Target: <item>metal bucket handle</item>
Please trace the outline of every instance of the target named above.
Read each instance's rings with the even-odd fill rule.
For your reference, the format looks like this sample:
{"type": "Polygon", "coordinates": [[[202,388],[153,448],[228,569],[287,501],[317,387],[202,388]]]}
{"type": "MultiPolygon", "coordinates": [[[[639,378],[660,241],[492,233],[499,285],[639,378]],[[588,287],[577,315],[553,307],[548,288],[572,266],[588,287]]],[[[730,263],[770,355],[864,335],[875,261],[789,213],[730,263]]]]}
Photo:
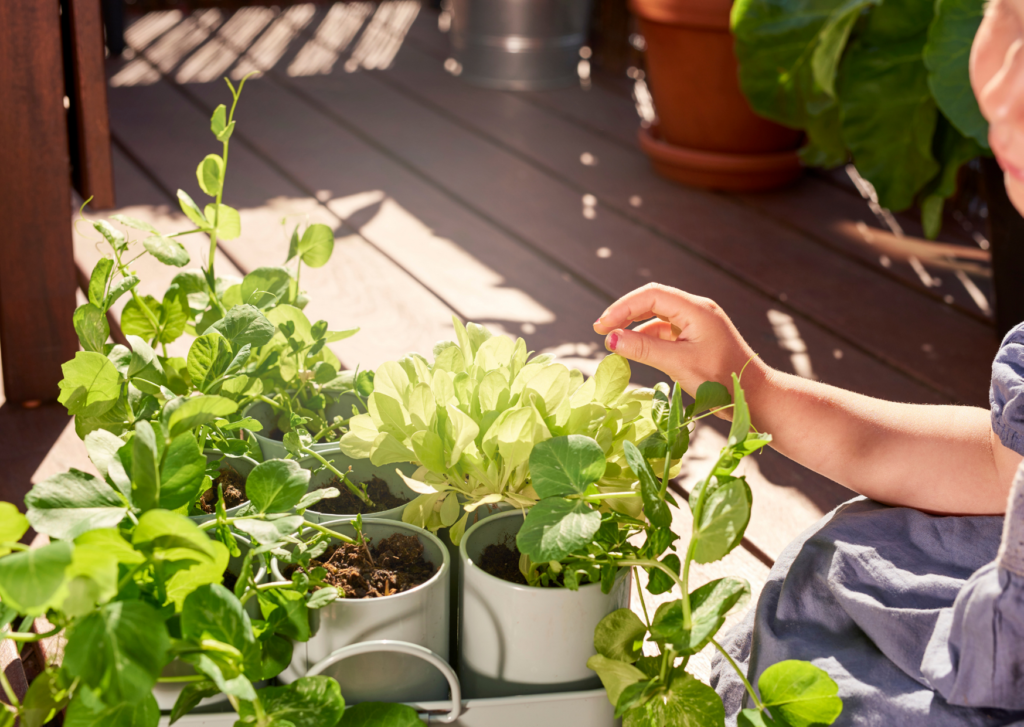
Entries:
{"type": "Polygon", "coordinates": [[[317,676],[329,667],[349,657],[376,652],[393,652],[417,657],[431,664],[439,670],[448,682],[451,694],[452,709],[449,713],[439,716],[431,716],[431,721],[447,724],[455,722],[463,713],[461,686],[458,677],[448,662],[431,650],[419,645],[407,642],[390,640],[374,640],[355,644],[340,648],[312,666],[307,672],[307,676],[317,676]]]}

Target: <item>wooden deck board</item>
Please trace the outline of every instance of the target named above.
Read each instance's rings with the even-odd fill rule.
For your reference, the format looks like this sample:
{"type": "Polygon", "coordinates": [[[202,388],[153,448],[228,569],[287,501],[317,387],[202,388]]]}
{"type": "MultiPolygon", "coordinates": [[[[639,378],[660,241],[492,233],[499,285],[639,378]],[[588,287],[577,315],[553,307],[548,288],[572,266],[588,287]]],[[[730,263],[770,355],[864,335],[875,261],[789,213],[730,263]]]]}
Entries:
{"type": "Polygon", "coordinates": [[[653,175],[642,157],[520,101],[516,95],[478,89],[449,76],[431,57],[403,52],[385,77],[389,86],[400,86],[406,95],[480,136],[496,140],[531,163],[574,186],[577,192],[595,194],[599,219],[606,210],[652,228],[681,246],[714,260],[745,283],[773,297],[784,297],[789,307],[844,335],[866,350],[960,402],[980,405],[987,401],[987,371],[997,342],[990,326],[957,313],[859,265],[850,265],[844,258],[724,196],[681,187],[653,175]],[[643,201],[635,208],[628,201],[635,196],[643,201]],[[580,162],[586,154],[594,161],[589,164],[580,162]]]}
{"type": "MultiPolygon", "coordinates": [[[[240,209],[243,237],[223,243],[223,249],[244,273],[263,265],[283,264],[288,242],[280,220],[287,215],[292,225],[299,221],[322,222],[334,228],[338,237],[332,259],[324,268],[303,270],[303,288],[316,291],[306,312],[311,320],[326,319],[333,329],[360,326],[361,334],[331,346],[347,366],[374,366],[412,351],[429,353],[435,341],[451,337],[450,310],[440,300],[357,235],[344,232],[341,221],[316,199],[310,198],[244,145],[237,143],[232,147],[224,201],[240,209]]],[[[200,199],[193,168],[204,155],[216,149],[208,130],[208,114],[202,113],[163,81],[152,85],[110,89],[112,127],[117,138],[169,190],[181,186],[200,199]]]]}

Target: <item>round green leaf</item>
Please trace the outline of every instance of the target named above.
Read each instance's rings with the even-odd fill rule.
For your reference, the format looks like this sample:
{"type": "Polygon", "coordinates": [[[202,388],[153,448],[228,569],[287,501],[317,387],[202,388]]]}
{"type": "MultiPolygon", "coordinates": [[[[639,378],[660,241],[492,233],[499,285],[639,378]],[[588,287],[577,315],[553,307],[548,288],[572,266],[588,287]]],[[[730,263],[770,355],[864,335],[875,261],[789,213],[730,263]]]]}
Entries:
{"type": "Polygon", "coordinates": [[[104,481],[90,474],[73,469],[67,472],[58,474],[36,484],[25,497],[28,520],[37,531],[61,539],[72,539],[87,531],[102,528],[116,527],[126,515],[128,507],[119,494],[104,481]]]}
{"type": "Polygon", "coordinates": [[[672,725],[672,727],[724,727],[725,714],[721,699],[712,688],[702,683],[688,674],[674,678],[666,699],[654,698],[628,712],[623,716],[623,727],[647,727],[651,725],[672,725]]]}
{"type": "MultiPolygon", "coordinates": [[[[0,502],[0,542],[18,542],[30,526],[27,519],[14,504],[7,502],[0,502]]],[[[11,550],[0,548],[0,556],[4,555],[11,550]]]]}
{"type": "MultiPolygon", "coordinates": [[[[287,295],[292,278],[290,273],[286,268],[278,267],[260,267],[247,274],[243,280],[240,291],[242,303],[249,304],[261,309],[274,305],[287,295]]],[[[305,326],[309,327],[308,319],[305,326]]]]}
{"type": "Polygon", "coordinates": [[[762,701],[769,710],[791,727],[806,727],[832,724],[842,711],[842,702],[838,695],[838,686],[825,671],[807,662],[795,660],[786,660],[766,668],[757,681],[762,701]]]}
{"type": "Polygon", "coordinates": [[[24,614],[37,615],[46,611],[66,581],[65,571],[72,561],[73,547],[70,542],[58,541],[42,547],[14,553],[0,558],[0,600],[24,614]]]}
{"type": "Polygon", "coordinates": [[[298,245],[298,253],[303,263],[315,268],[321,267],[327,263],[331,256],[334,246],[334,234],[329,226],[322,224],[313,224],[306,229],[298,245]]]}
{"type": "Polygon", "coordinates": [[[535,445],[530,455],[530,469],[533,487],[540,498],[583,493],[589,485],[598,481],[604,474],[606,467],[605,454],[596,440],[586,436],[576,434],[548,439],[535,445]]]}
{"type": "Polygon", "coordinates": [[[213,154],[208,154],[200,163],[197,168],[196,173],[197,178],[200,188],[208,195],[215,198],[221,189],[221,182],[224,170],[224,161],[219,155],[213,154]]]}
{"type": "Polygon", "coordinates": [[[60,394],[58,399],[67,409],[70,415],[82,415],[88,417],[97,417],[108,411],[116,404],[120,394],[120,376],[115,366],[101,353],[85,351],[78,351],[72,360],[62,364],[63,379],[59,382],[60,394]]]}
{"type": "Polygon", "coordinates": [[[601,514],[580,500],[569,500],[561,498],[550,498],[542,501],[530,509],[516,539],[518,550],[526,554],[535,562],[560,561],[569,555],[581,550],[592,541],[601,524],[601,514]]]}
{"type": "Polygon", "coordinates": [[[249,662],[254,659],[258,659],[258,648],[253,632],[250,620],[242,605],[232,592],[220,584],[207,584],[196,589],[184,599],[180,620],[181,633],[184,638],[196,641],[209,638],[231,645],[242,653],[244,661],[249,662]]]}
{"type": "Polygon", "coordinates": [[[181,243],[174,239],[160,234],[156,234],[144,239],[143,244],[147,251],[162,263],[176,267],[183,267],[190,262],[190,257],[187,251],[181,243]]]}
{"type": "Polygon", "coordinates": [[[230,342],[220,332],[209,332],[195,339],[189,349],[187,361],[187,369],[194,387],[199,390],[205,392],[226,373],[234,357],[230,342]]]}
{"type": "Polygon", "coordinates": [[[744,580],[729,577],[713,581],[700,587],[690,594],[691,614],[691,629],[687,631],[684,625],[681,599],[660,605],[651,623],[651,635],[653,639],[670,643],[682,655],[692,654],[701,650],[719,630],[729,612],[736,607],[744,604],[750,593],[749,585],[744,580]]]}
{"type": "Polygon", "coordinates": [[[647,631],[646,625],[630,609],[618,609],[601,620],[595,630],[594,645],[599,654],[610,659],[630,663],[634,662],[642,653],[642,643],[647,631]]]}
{"type": "Polygon", "coordinates": [[[208,204],[204,209],[204,213],[210,224],[212,226],[216,218],[216,227],[219,238],[223,240],[230,240],[239,237],[241,232],[241,225],[239,213],[236,209],[224,204],[220,204],[218,213],[216,204],[208,204]]]}
{"type": "Polygon", "coordinates": [[[984,13],[985,3],[981,0],[941,0],[935,4],[936,14],[929,28],[923,59],[928,71],[928,84],[942,113],[963,135],[971,138],[983,148],[988,149],[988,125],[981,113],[970,83],[969,70],[969,58],[972,45],[984,13]]]}
{"type": "Polygon", "coordinates": [[[186,431],[173,439],[164,454],[160,475],[161,486],[160,491],[160,507],[173,510],[196,500],[204,483],[207,463],[196,438],[191,432],[186,431]]]}
{"type": "MultiPolygon", "coordinates": [[[[323,727],[323,725],[336,725],[342,717],[344,710],[344,702],[338,681],[326,676],[301,677],[286,687],[268,687],[259,691],[260,701],[269,724],[290,724],[294,727],[323,727]]],[[[240,718],[247,723],[256,719],[252,701],[239,703],[238,713],[240,718]]]]}
{"type": "Polygon", "coordinates": [[[125,702],[109,705],[103,703],[98,695],[87,687],[79,687],[75,692],[75,697],[68,706],[64,723],[65,727],[138,727],[142,725],[156,725],[161,717],[159,707],[154,696],[150,694],[135,702],[125,702]]]}
{"type": "Polygon", "coordinates": [[[246,492],[253,505],[260,513],[277,512],[286,512],[296,505],[306,492],[310,477],[310,471],[302,468],[295,460],[267,460],[256,466],[249,475],[246,482],[246,492]]]}
{"type": "Polygon", "coordinates": [[[276,331],[275,326],[253,305],[244,304],[232,307],[224,317],[212,325],[209,330],[219,332],[237,348],[249,343],[254,348],[261,347],[270,341],[276,331]]]}
{"type": "Polygon", "coordinates": [[[596,654],[587,661],[587,667],[597,673],[607,693],[608,699],[613,706],[617,704],[622,692],[628,687],[647,678],[644,672],[631,664],[615,659],[608,658],[601,654],[596,654]]]}
{"type": "Polygon", "coordinates": [[[723,484],[719,484],[705,499],[695,533],[696,543],[694,554],[694,560],[699,563],[710,563],[722,558],[740,543],[750,518],[752,500],[749,488],[743,478],[720,478],[728,480],[723,484]]]}

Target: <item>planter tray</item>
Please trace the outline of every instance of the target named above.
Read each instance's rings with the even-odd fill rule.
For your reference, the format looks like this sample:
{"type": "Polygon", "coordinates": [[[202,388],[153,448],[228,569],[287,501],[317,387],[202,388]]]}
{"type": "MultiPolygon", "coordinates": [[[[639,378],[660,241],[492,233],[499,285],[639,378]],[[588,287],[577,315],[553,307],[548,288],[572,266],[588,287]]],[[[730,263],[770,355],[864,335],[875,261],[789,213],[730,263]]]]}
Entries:
{"type": "MultiPolygon", "coordinates": [[[[458,727],[562,727],[575,724],[591,727],[614,727],[620,723],[613,718],[614,711],[603,688],[589,691],[483,699],[462,700],[463,711],[459,718],[448,724],[458,727]]],[[[189,714],[175,723],[184,727],[232,727],[236,719],[236,713],[189,714]]],[[[451,702],[440,701],[411,704],[429,724],[442,724],[451,711],[451,702]]],[[[169,716],[163,715],[159,727],[169,726],[169,716]]]]}

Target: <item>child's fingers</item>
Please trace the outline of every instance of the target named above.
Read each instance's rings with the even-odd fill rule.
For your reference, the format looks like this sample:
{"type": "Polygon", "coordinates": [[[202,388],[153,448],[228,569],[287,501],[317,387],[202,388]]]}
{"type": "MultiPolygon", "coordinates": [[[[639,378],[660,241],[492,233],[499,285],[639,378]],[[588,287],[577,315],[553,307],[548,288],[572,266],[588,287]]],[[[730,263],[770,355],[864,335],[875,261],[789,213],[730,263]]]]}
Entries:
{"type": "Polygon", "coordinates": [[[633,322],[656,317],[673,322],[679,329],[685,329],[690,317],[701,313],[700,303],[706,300],[680,290],[657,284],[650,284],[627,294],[611,305],[594,324],[595,332],[607,334],[618,328],[623,328],[633,322]]]}
{"type": "Polygon", "coordinates": [[[672,323],[668,321],[658,320],[653,320],[631,329],[634,331],[655,338],[667,341],[677,341],[679,337],[678,331],[672,323]]]}
{"type": "Polygon", "coordinates": [[[680,347],[688,344],[677,342],[674,337],[666,339],[662,335],[671,336],[671,325],[660,321],[650,323],[641,330],[615,329],[606,336],[606,348],[632,361],[651,366],[658,369],[675,378],[673,371],[680,365],[680,347]]]}

